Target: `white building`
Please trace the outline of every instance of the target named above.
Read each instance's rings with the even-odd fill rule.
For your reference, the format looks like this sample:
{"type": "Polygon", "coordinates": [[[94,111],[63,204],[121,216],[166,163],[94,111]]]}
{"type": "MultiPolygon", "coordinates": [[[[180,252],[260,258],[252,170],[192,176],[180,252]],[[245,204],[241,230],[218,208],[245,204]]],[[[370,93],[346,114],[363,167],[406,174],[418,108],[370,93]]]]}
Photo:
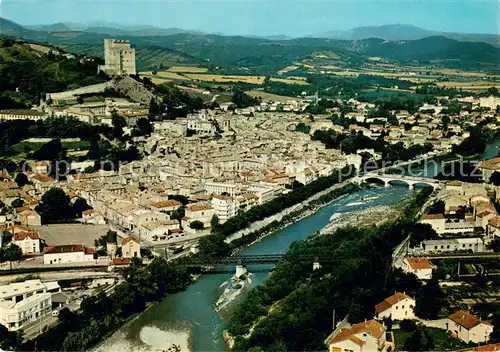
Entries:
{"type": "Polygon", "coordinates": [[[122,258],[135,258],[133,257],[141,258],[140,248],[141,250],[140,242],[133,237],[129,236],[121,240],[120,245],[120,246],[122,250],[122,258]]]}
{"type": "Polygon", "coordinates": [[[86,247],[82,245],[60,245],[47,248],[43,256],[45,265],[56,264],[79,263],[92,261],[94,258],[94,250],[86,247]]]}
{"type": "Polygon", "coordinates": [[[418,279],[423,280],[428,280],[432,278],[432,266],[430,262],[425,258],[416,257],[414,258],[404,258],[402,268],[406,273],[411,273],[416,275],[418,279]]]}
{"type": "Polygon", "coordinates": [[[237,204],[236,200],[229,196],[218,195],[214,195],[212,199],[212,207],[214,208],[215,214],[219,219],[221,224],[223,223],[228,220],[228,219],[237,215],[237,204]]]}
{"type": "Polygon", "coordinates": [[[40,238],[38,233],[22,232],[18,232],[13,235],[12,239],[12,243],[13,243],[21,248],[23,255],[31,254],[35,254],[40,252],[40,238]]]}
{"type": "Polygon", "coordinates": [[[409,296],[403,293],[397,292],[375,306],[376,316],[379,320],[380,319],[391,317],[391,319],[396,320],[411,319],[415,318],[414,310],[415,304],[415,300],[409,296]]]}
{"type": "Polygon", "coordinates": [[[32,280],[0,286],[0,324],[4,325],[9,331],[16,331],[22,329],[27,325],[36,321],[42,317],[50,313],[52,304],[51,300],[52,292],[59,292],[60,288],[57,282],[42,283],[39,279],[32,280]]]}
{"type": "Polygon", "coordinates": [[[239,191],[238,186],[235,184],[222,183],[212,182],[206,182],[205,185],[205,193],[210,194],[222,195],[224,193],[230,196],[235,196],[239,191]]]}
{"type": "Polygon", "coordinates": [[[429,253],[454,252],[455,251],[471,251],[474,253],[480,253],[485,251],[485,246],[482,238],[460,238],[446,239],[426,240],[422,241],[421,246],[422,252],[429,253]]]}
{"type": "Polygon", "coordinates": [[[493,332],[494,327],[490,323],[482,321],[471,313],[463,311],[457,311],[449,316],[446,320],[446,330],[451,332],[455,337],[467,343],[471,342],[474,343],[483,343],[488,341],[491,333],[493,332]]]}

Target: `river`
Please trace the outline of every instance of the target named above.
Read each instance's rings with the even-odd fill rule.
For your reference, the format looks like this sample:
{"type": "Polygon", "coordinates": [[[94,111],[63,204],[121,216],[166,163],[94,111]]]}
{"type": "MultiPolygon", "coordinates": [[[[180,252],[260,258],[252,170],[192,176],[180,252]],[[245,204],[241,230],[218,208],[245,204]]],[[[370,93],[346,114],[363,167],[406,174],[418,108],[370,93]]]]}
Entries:
{"type": "MultiPolygon", "coordinates": [[[[248,284],[239,292],[227,292],[223,295],[225,307],[218,312],[214,308],[214,303],[218,301],[225,290],[233,273],[204,275],[183,292],[171,295],[142,314],[136,319],[120,329],[96,349],[98,352],[117,351],[125,352],[132,351],[152,351],[166,350],[174,344],[181,346],[182,351],[189,349],[195,351],[223,351],[227,349],[222,337],[222,332],[225,328],[232,307],[243,298],[248,290],[266,279],[269,273],[261,270],[262,266],[248,266],[250,274],[248,284]]],[[[242,251],[242,254],[260,254],[285,253],[293,241],[302,240],[323,228],[334,214],[363,210],[370,207],[397,203],[409,195],[411,191],[407,187],[397,185],[389,188],[377,187],[369,189],[363,189],[352,194],[344,196],[313,214],[265,238],[242,251]]],[[[500,142],[488,146],[485,157],[490,158],[496,156],[498,146],[500,142]]],[[[435,172],[429,169],[426,174],[432,176],[435,172]]]]}

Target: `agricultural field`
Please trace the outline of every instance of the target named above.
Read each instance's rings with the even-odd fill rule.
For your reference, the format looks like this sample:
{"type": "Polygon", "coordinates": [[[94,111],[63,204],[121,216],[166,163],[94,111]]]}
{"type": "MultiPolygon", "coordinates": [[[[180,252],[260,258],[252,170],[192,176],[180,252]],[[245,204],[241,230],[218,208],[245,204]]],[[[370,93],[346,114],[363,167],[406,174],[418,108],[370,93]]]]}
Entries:
{"type": "Polygon", "coordinates": [[[258,90],[252,90],[250,91],[246,91],[246,94],[253,97],[261,97],[263,101],[273,101],[283,103],[293,100],[299,101],[303,100],[302,98],[298,98],[278,95],[258,90]]]}
{"type": "Polygon", "coordinates": [[[238,82],[258,85],[263,84],[264,80],[265,80],[265,76],[254,76],[232,75],[227,75],[205,74],[191,74],[187,73],[183,75],[193,80],[222,83],[238,83],[238,82]]]}
{"type": "Polygon", "coordinates": [[[187,80],[189,81],[190,79],[177,73],[175,73],[167,71],[161,71],[156,73],[156,75],[153,75],[152,72],[141,72],[139,73],[141,77],[147,77],[151,79],[155,78],[158,79],[171,80],[169,81],[176,80],[187,80]]]}
{"type": "Polygon", "coordinates": [[[188,66],[173,66],[168,69],[168,72],[179,73],[205,73],[209,70],[207,68],[188,66]]]}
{"type": "Polygon", "coordinates": [[[270,81],[274,82],[278,82],[288,84],[302,85],[306,85],[310,84],[305,80],[307,79],[303,78],[298,79],[299,77],[294,78],[290,77],[286,78],[276,78],[272,77],[271,76],[270,81]]]}

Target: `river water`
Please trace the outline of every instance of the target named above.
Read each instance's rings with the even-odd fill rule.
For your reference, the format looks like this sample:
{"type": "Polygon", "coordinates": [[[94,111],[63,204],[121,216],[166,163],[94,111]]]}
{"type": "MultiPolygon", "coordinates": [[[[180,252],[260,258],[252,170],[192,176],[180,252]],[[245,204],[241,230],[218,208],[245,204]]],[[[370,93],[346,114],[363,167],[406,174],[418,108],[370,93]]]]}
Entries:
{"type": "MultiPolygon", "coordinates": [[[[96,349],[100,352],[115,351],[127,352],[132,351],[155,351],[166,350],[174,344],[180,346],[182,351],[223,351],[227,349],[222,337],[222,332],[226,327],[231,310],[238,301],[244,298],[247,291],[264,280],[269,274],[265,269],[270,269],[270,266],[249,266],[248,269],[251,274],[244,288],[240,290],[227,290],[232,273],[203,275],[198,281],[191,285],[183,292],[171,295],[142,314],[136,319],[119,330],[96,349]],[[225,306],[217,312],[214,308],[215,301],[225,306]]],[[[349,195],[344,196],[313,214],[265,238],[242,251],[242,255],[285,253],[293,241],[302,240],[319,230],[329,223],[330,218],[336,214],[362,210],[370,207],[393,204],[402,200],[412,192],[405,186],[396,185],[388,188],[380,187],[361,190],[349,195]]],[[[499,142],[488,146],[485,157],[490,158],[496,156],[499,142]]],[[[432,177],[436,170],[430,169],[425,173],[432,177]]]]}

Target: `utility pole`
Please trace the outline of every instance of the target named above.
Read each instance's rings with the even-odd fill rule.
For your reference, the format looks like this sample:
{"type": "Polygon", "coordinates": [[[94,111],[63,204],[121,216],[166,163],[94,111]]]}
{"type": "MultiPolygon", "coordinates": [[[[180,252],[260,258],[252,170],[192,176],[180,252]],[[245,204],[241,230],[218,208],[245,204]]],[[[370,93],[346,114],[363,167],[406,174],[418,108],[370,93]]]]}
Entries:
{"type": "Polygon", "coordinates": [[[335,322],[335,316],[336,314],[335,307],[332,312],[332,326],[334,331],[336,327],[335,322]]]}

